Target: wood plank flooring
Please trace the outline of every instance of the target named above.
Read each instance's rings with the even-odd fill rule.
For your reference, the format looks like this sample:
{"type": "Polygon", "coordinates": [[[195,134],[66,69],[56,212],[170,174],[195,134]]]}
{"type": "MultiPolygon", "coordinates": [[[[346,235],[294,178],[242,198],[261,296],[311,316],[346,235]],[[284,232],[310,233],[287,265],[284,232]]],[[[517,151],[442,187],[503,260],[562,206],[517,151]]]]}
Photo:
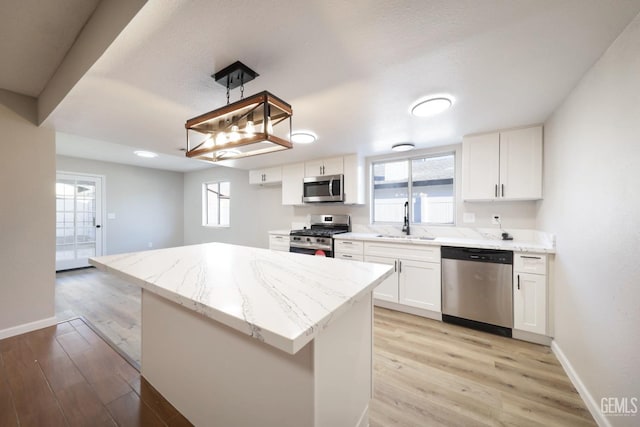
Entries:
{"type": "Polygon", "coordinates": [[[55,296],[56,316],[59,321],[80,316],[86,319],[99,330],[102,335],[113,343],[133,360],[139,368],[141,349],[141,291],[139,287],[122,280],[117,277],[93,268],[61,272],[56,274],[56,285],[55,296]]]}
{"type": "MultiPolygon", "coordinates": [[[[415,316],[376,307],[374,315],[374,396],[370,408],[370,427],[409,426],[596,426],[594,421],[557,360],[548,347],[497,336],[415,316]]],[[[140,358],[140,292],[137,287],[94,269],[61,273],[57,274],[56,305],[62,316],[76,313],[86,317],[135,361],[140,358]]],[[[130,397],[124,395],[116,407],[127,407],[130,397]]],[[[2,406],[2,393],[0,389],[0,410],[2,406]]]]}
{"type": "Polygon", "coordinates": [[[82,319],[73,319],[48,328],[9,338],[0,341],[0,427],[24,426],[45,427],[72,426],[191,426],[189,422],[174,408],[141,376],[139,372],[117,353],[90,328],[82,319]]]}

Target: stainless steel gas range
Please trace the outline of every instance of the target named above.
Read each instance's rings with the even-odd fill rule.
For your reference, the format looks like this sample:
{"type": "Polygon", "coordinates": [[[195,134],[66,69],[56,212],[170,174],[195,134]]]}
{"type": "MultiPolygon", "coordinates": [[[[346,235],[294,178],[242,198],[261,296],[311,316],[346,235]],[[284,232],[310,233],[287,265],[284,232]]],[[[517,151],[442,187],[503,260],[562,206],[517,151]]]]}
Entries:
{"type": "Polygon", "coordinates": [[[310,215],[310,228],[290,231],[290,242],[289,251],[299,253],[322,256],[334,257],[334,250],[333,235],[350,231],[350,217],[347,215],[310,215]]]}

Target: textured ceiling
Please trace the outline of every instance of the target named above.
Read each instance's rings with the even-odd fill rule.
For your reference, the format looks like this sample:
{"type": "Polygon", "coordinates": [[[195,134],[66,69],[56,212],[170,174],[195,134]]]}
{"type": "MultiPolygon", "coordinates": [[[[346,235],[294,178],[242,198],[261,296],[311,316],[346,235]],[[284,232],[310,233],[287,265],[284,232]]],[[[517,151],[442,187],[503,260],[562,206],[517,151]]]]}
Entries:
{"type": "MultiPolygon", "coordinates": [[[[257,71],[261,76],[245,86],[247,95],[266,89],[292,104],[294,129],[313,129],[319,136],[317,143],[284,152],[235,161],[231,166],[250,168],[355,152],[368,156],[388,153],[392,144],[407,140],[422,148],[458,143],[465,134],[543,122],[640,10],[640,0],[497,0],[417,1],[365,0],[266,1],[174,0],[148,2],[44,123],[63,132],[88,137],[83,156],[98,158],[118,146],[124,163],[131,155],[130,147],[153,150],[171,156],[184,156],[178,149],[185,146],[184,121],[225,104],[224,88],[216,85],[210,75],[238,59],[257,71]],[[434,93],[449,93],[456,98],[452,109],[429,120],[409,116],[408,107],[417,98],[434,93]]],[[[183,170],[202,167],[198,161],[180,159],[183,170]]],[[[74,155],[73,143],[68,143],[66,154],[74,155]]],[[[232,91],[232,101],[240,94],[232,91]]]]}
{"type": "Polygon", "coordinates": [[[98,4],[100,0],[59,0],[53,1],[31,0],[1,0],[0,5],[0,52],[2,56],[2,65],[0,69],[0,88],[37,98],[62,61],[98,4]]]}

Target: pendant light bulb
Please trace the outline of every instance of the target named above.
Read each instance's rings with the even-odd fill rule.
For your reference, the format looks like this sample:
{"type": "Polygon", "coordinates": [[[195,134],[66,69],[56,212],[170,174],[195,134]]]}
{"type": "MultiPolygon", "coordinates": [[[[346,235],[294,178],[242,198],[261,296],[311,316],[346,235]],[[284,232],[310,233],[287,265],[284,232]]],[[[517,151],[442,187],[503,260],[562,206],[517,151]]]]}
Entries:
{"type": "Polygon", "coordinates": [[[231,127],[231,131],[229,137],[230,141],[234,142],[239,140],[240,139],[239,128],[236,124],[231,127]]]}
{"type": "Polygon", "coordinates": [[[245,133],[249,136],[254,136],[255,132],[255,126],[253,122],[254,121],[248,120],[245,127],[245,133]]]}
{"type": "Polygon", "coordinates": [[[226,136],[225,132],[219,132],[216,137],[216,145],[223,145],[227,143],[227,134],[226,136]]]}
{"type": "Polygon", "coordinates": [[[268,118],[267,123],[266,129],[266,133],[271,134],[273,134],[273,126],[271,118],[268,118]]]}

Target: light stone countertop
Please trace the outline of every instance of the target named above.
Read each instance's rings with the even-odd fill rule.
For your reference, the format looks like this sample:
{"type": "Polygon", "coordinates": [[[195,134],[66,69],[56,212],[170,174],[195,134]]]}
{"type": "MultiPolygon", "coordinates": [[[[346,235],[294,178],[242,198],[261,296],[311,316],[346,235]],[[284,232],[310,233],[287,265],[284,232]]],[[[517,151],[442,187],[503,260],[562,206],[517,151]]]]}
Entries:
{"type": "Polygon", "coordinates": [[[272,230],[268,231],[268,234],[271,235],[276,235],[289,236],[290,232],[290,230],[288,229],[284,230],[284,229],[282,230],[272,230]]]}
{"type": "Polygon", "coordinates": [[[556,249],[550,244],[542,242],[533,242],[517,240],[505,241],[495,238],[485,237],[487,238],[449,237],[443,236],[425,240],[425,236],[414,235],[395,237],[381,237],[379,233],[357,233],[352,232],[334,235],[334,239],[339,240],[353,240],[423,245],[438,246],[445,246],[466,247],[486,249],[495,249],[508,250],[518,252],[524,252],[554,254],[556,249]]]}
{"type": "Polygon", "coordinates": [[[143,288],[290,354],[294,354],[312,340],[332,321],[391,274],[393,270],[390,266],[370,263],[355,263],[349,261],[219,243],[209,243],[196,245],[90,258],[90,264],[129,280],[143,288]]]}

